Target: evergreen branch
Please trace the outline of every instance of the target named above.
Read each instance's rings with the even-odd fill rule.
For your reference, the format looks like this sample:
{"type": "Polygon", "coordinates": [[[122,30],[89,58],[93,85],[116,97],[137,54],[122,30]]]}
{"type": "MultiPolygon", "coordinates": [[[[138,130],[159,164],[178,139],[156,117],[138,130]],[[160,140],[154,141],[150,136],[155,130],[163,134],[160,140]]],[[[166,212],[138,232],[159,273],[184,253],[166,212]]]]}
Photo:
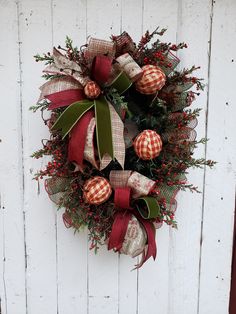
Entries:
{"type": "Polygon", "coordinates": [[[38,110],[41,110],[42,111],[47,109],[48,107],[48,103],[45,99],[43,102],[39,102],[35,105],[30,107],[29,110],[35,112],[38,110]]]}

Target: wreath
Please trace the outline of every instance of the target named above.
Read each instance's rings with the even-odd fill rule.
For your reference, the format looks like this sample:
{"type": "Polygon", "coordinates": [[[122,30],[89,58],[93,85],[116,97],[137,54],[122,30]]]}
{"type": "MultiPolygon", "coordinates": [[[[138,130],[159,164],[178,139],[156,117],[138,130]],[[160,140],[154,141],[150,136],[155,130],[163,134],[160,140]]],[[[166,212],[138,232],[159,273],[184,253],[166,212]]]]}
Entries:
{"type": "Polygon", "coordinates": [[[198,191],[196,187],[186,181],[186,174],[190,167],[214,166],[214,161],[193,158],[193,150],[200,143],[205,143],[206,139],[197,140],[195,128],[200,109],[190,109],[192,102],[204,87],[202,80],[192,74],[199,68],[194,66],[189,69],[175,70],[180,61],[175,54],[179,49],[187,48],[186,43],[174,44],[160,42],[160,38],[166,30],[157,28],[153,33],[147,32],[136,45],[127,32],[111,37],[110,41],[94,38],[90,38],[87,44],[79,48],[73,46],[72,40],[67,37],[65,47],[53,48],[53,52],[35,56],[36,61],[44,61],[46,65],[43,77],[48,81],[40,87],[41,93],[37,104],[31,108],[34,112],[41,109],[43,121],[49,128],[50,138],[42,141],[42,147],[32,155],[36,159],[50,154],[51,159],[44,168],[35,174],[35,180],[45,178],[45,188],[51,200],[60,208],[64,208],[63,219],[66,227],[71,227],[78,231],[86,226],[89,232],[90,248],[96,250],[104,243],[109,249],[135,257],[141,254],[141,259],[136,267],[140,267],[151,255],[155,260],[156,252],[155,231],[164,223],[176,229],[175,213],[177,205],[176,194],[180,190],[198,191]],[[50,117],[46,119],[44,113],[47,109],[50,113],[50,117]],[[189,90],[196,86],[196,91],[189,90]]]}

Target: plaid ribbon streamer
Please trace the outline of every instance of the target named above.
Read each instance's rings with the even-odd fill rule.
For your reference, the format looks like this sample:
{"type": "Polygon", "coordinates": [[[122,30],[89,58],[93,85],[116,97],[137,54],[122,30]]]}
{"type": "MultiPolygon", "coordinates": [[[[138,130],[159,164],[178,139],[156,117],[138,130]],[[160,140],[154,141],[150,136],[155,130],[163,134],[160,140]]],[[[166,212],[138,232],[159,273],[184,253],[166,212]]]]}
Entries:
{"type": "MultiPolygon", "coordinates": [[[[121,166],[123,168],[124,168],[125,154],[125,149],[124,134],[123,136],[124,130],[124,126],[119,116],[111,104],[109,103],[110,114],[111,116],[112,134],[113,146],[114,156],[117,160],[121,166]]],[[[101,161],[100,168],[100,170],[104,169],[111,161],[112,160],[110,156],[106,154],[105,154],[101,161]]]]}
{"type": "Polygon", "coordinates": [[[141,159],[148,160],[152,159],[158,156],[162,148],[162,141],[159,135],[155,132],[151,130],[146,130],[141,133],[141,134],[137,136],[134,142],[134,148],[136,153],[141,159]]]}
{"type": "Polygon", "coordinates": [[[147,94],[153,94],[160,90],[164,86],[166,79],[166,77],[164,73],[159,67],[151,65],[142,66],[143,74],[142,78],[137,81],[136,84],[136,88],[140,93],[147,94]]]}
{"type": "Polygon", "coordinates": [[[110,184],[105,178],[96,176],[98,177],[93,178],[86,181],[83,188],[83,194],[86,201],[91,204],[98,205],[106,201],[110,196],[112,192],[111,186],[110,184]]]}

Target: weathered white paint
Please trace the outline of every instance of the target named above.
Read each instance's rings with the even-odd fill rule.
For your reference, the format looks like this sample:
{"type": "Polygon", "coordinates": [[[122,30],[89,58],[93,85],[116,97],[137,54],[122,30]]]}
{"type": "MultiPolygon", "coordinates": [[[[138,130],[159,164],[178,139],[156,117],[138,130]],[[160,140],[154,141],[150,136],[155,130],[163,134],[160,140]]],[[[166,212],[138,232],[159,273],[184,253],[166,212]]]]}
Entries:
{"type": "Polygon", "coordinates": [[[236,144],[234,140],[235,90],[234,84],[235,66],[236,2],[232,0],[191,0],[154,0],[106,0],[102,1],[88,0],[0,0],[0,87],[2,110],[0,128],[0,202],[0,282],[1,314],[102,314],[108,313],[133,314],[210,314],[228,314],[232,236],[234,210],[234,177],[236,144]],[[218,165],[211,171],[207,169],[191,171],[189,179],[202,190],[202,194],[183,193],[179,195],[179,203],[177,215],[179,230],[175,231],[165,227],[157,232],[158,256],[157,262],[149,261],[138,271],[130,271],[135,262],[128,257],[111,253],[102,248],[96,257],[88,248],[86,231],[76,236],[72,230],[65,229],[60,214],[50,202],[41,185],[39,194],[38,185],[32,180],[32,173],[42,166],[42,162],[31,159],[30,154],[39,147],[41,138],[46,138],[48,134],[38,115],[28,111],[29,106],[35,103],[38,96],[38,87],[42,82],[41,75],[42,65],[35,63],[32,56],[38,52],[42,53],[63,42],[66,35],[72,37],[77,45],[83,44],[89,35],[108,39],[111,33],[117,34],[126,29],[137,41],[146,29],[152,29],[158,25],[169,28],[164,38],[168,41],[186,41],[190,48],[180,53],[182,66],[201,65],[200,75],[206,79],[207,87],[194,105],[203,107],[203,111],[197,129],[199,138],[206,136],[211,138],[206,147],[200,146],[195,154],[218,160],[218,165]]]}

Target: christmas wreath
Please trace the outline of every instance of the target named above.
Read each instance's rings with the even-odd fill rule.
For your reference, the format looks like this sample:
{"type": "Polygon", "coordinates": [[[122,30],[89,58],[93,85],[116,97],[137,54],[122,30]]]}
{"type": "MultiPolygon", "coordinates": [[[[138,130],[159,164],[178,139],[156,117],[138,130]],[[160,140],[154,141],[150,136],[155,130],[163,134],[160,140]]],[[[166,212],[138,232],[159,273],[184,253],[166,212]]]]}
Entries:
{"type": "Polygon", "coordinates": [[[35,56],[36,61],[44,61],[46,65],[43,77],[48,81],[40,87],[41,94],[36,105],[30,108],[34,111],[41,110],[44,123],[49,127],[50,139],[42,141],[43,147],[32,155],[35,159],[48,155],[52,156],[52,160],[47,163],[46,167],[34,175],[36,180],[45,178],[45,188],[51,200],[57,204],[59,208],[64,208],[63,219],[66,227],[73,227],[77,232],[85,226],[89,229],[90,248],[96,251],[101,244],[106,244],[108,248],[134,257],[141,254],[142,258],[136,267],[140,267],[151,255],[155,260],[156,252],[155,231],[165,223],[176,228],[175,211],[177,206],[176,195],[179,189],[197,191],[196,187],[186,181],[187,168],[194,167],[212,166],[214,161],[193,158],[193,150],[200,143],[205,143],[206,139],[196,140],[196,124],[200,109],[193,110],[189,108],[198,93],[189,89],[195,86],[197,90],[203,90],[202,80],[191,74],[199,68],[194,66],[189,69],[175,70],[180,61],[173,53],[188,46],[184,42],[177,45],[161,42],[159,38],[166,31],[157,29],[153,32],[147,31],[137,45],[126,31],[118,36],[112,36],[110,41],[90,38],[88,43],[78,49],[74,47],[71,38],[66,38],[65,48],[60,46],[45,54],[35,56]],[[46,119],[43,114],[46,109],[50,112],[50,117],[46,119]]]}

